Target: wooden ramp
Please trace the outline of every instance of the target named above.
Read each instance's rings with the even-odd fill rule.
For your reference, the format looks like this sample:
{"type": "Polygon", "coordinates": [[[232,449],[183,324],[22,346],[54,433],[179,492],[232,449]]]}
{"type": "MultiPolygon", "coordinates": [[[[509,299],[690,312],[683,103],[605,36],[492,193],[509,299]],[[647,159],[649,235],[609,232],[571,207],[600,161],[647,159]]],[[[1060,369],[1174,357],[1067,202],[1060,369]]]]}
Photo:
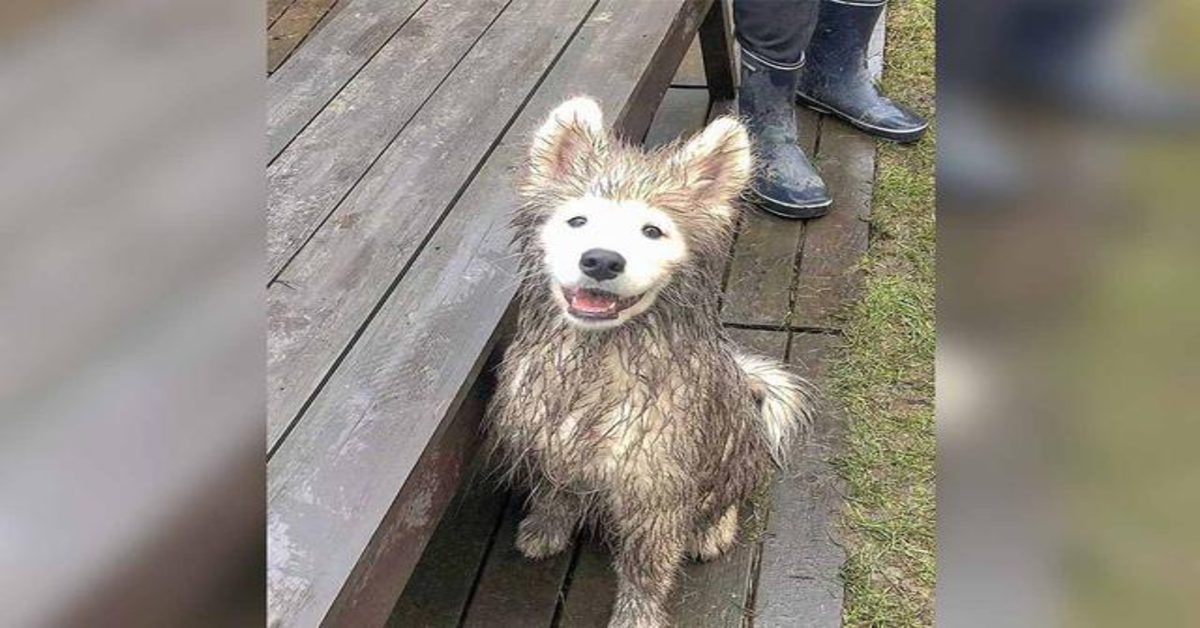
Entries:
{"type": "MultiPolygon", "coordinates": [[[[753,210],[744,214],[724,284],[723,320],[734,339],[763,354],[787,360],[820,387],[840,336],[838,313],[855,295],[860,282],[857,263],[867,248],[875,156],[874,141],[837,121],[797,108],[804,148],[816,161],[836,200],[831,214],[813,221],[784,221],[753,210]]],[[[585,533],[566,552],[538,563],[524,559],[514,547],[515,530],[523,509],[523,496],[500,491],[484,473],[478,473],[455,497],[389,619],[393,627],[605,627],[615,595],[615,577],[606,548],[585,533]]],[[[838,409],[827,405],[808,444],[793,454],[793,468],[775,478],[744,520],[738,547],[712,564],[687,564],[674,597],[672,621],[682,627],[754,626],[840,626],[843,594],[839,571],[846,557],[838,542],[837,516],[842,502],[838,477],[829,462],[840,447],[841,431],[838,409]]],[[[692,46],[645,138],[651,146],[696,132],[710,118],[730,110],[730,102],[710,103],[697,48],[692,46]]],[[[874,39],[872,69],[878,74],[882,65],[883,19],[874,39]]]]}

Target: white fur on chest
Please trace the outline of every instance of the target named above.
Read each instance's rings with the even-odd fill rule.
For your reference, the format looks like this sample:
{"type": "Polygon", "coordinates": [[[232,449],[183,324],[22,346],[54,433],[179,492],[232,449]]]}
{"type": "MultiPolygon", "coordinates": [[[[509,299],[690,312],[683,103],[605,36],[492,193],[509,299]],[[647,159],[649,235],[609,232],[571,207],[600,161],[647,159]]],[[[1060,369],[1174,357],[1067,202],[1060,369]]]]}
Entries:
{"type": "Polygon", "coordinates": [[[602,490],[615,483],[634,488],[680,473],[679,464],[669,456],[670,448],[683,419],[674,401],[684,390],[685,382],[669,378],[650,389],[644,379],[629,371],[614,351],[605,355],[584,373],[565,376],[555,370],[555,360],[518,363],[508,384],[515,399],[537,399],[544,395],[562,395],[574,401],[556,408],[554,404],[532,404],[516,413],[514,420],[525,422],[520,431],[529,441],[520,445],[535,450],[545,472],[558,483],[581,486],[589,490],[602,490]],[[555,411],[561,416],[548,416],[555,411]],[[534,390],[544,386],[550,390],[534,390]]]}

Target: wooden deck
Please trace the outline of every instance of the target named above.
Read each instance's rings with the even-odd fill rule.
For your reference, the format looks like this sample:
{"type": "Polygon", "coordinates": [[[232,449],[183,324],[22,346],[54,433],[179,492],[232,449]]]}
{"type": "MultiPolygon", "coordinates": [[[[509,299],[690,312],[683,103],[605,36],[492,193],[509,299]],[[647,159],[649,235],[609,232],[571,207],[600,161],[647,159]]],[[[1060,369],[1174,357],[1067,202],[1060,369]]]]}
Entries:
{"type": "MultiPolygon", "coordinates": [[[[856,265],[868,242],[875,153],[874,141],[841,123],[807,110],[797,109],[805,150],[818,164],[836,200],[832,213],[820,219],[801,222],[781,220],[753,210],[743,216],[724,284],[723,321],[735,339],[764,354],[787,360],[820,386],[839,340],[838,312],[854,297],[860,281],[856,265]]],[[[393,628],[470,626],[507,627],[598,627],[606,625],[615,594],[615,577],[605,547],[585,532],[565,553],[537,563],[526,560],[513,547],[524,498],[497,488],[485,472],[477,468],[474,477],[454,499],[388,622],[393,628]]],[[[794,468],[775,477],[753,511],[744,517],[740,542],[732,553],[710,564],[688,564],[673,599],[673,622],[679,626],[840,627],[843,589],[838,575],[846,556],[838,541],[837,516],[842,503],[839,480],[829,461],[841,445],[841,428],[837,408],[827,406],[809,443],[793,454],[794,468]]],[[[730,109],[727,100],[710,104],[699,54],[694,45],[676,76],[645,138],[651,146],[697,131],[707,119],[730,109]]],[[[882,67],[883,20],[873,44],[873,70],[878,74],[882,67]]]]}

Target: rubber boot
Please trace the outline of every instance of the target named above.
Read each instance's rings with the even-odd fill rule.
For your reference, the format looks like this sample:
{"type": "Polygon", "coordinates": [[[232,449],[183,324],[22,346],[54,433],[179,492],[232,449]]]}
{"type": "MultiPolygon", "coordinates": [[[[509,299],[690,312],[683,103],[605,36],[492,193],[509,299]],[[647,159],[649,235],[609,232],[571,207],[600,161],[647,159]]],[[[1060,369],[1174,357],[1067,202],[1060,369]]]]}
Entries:
{"type": "Polygon", "coordinates": [[[806,64],[802,71],[796,96],[798,102],[823,113],[831,114],[871,135],[897,142],[915,142],[923,136],[928,126],[927,121],[909,109],[894,102],[880,93],[867,68],[869,41],[884,8],[884,0],[821,0],[817,26],[806,52],[806,64]]]}
{"type": "Polygon", "coordinates": [[[752,187],[752,198],[759,207],[772,214],[789,219],[814,218],[826,214],[832,201],[823,181],[798,144],[798,129],[793,101],[799,70],[781,68],[743,50],[741,68],[741,83],[738,101],[740,114],[745,119],[753,141],[758,164],[752,187]]]}

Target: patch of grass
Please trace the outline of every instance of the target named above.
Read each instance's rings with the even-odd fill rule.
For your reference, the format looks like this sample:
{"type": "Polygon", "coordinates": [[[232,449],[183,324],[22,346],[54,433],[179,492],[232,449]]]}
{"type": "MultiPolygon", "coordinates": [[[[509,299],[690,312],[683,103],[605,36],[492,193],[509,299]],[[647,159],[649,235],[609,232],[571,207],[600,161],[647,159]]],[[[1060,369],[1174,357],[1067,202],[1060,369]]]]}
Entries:
{"type": "MultiPolygon", "coordinates": [[[[933,624],[933,592],[935,581],[935,493],[934,382],[935,208],[934,188],[935,132],[932,128],[927,138],[916,146],[879,145],[872,217],[872,240],[864,264],[865,284],[862,298],[845,313],[845,346],[831,373],[832,393],[846,410],[847,426],[845,451],[835,462],[847,486],[847,502],[843,523],[849,557],[842,573],[846,592],[844,619],[848,626],[928,626],[933,624]]],[[[889,3],[887,51],[883,85],[887,94],[932,116],[934,101],[934,0],[895,0],[889,3]]]]}

